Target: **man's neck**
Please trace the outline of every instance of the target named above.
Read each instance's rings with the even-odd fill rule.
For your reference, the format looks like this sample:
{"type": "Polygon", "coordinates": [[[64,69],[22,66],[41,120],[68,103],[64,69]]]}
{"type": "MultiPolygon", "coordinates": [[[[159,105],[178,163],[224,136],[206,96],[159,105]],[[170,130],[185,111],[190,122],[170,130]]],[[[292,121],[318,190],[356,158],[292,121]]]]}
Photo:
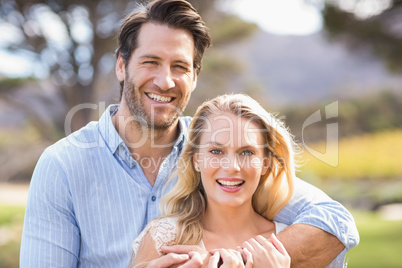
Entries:
{"type": "Polygon", "coordinates": [[[138,162],[151,185],[154,185],[159,169],[160,165],[163,161],[171,152],[180,134],[179,119],[169,127],[165,129],[154,129],[150,127],[139,124],[133,120],[129,120],[131,114],[123,109],[119,109],[112,118],[113,125],[128,148],[132,157],[138,162]]]}
{"type": "Polygon", "coordinates": [[[150,126],[144,125],[135,120],[130,120],[131,114],[123,108],[118,110],[112,118],[112,123],[122,139],[129,149],[131,153],[134,153],[142,155],[157,155],[164,151],[171,151],[180,134],[179,119],[169,127],[162,129],[156,129],[150,126]],[[144,154],[140,154],[141,150],[144,154]]]}

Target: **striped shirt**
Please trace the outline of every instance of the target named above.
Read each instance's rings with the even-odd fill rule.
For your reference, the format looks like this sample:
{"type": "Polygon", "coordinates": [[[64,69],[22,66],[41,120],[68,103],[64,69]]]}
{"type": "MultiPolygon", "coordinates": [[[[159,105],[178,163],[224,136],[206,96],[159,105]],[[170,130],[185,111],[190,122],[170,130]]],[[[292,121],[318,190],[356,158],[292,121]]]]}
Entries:
{"type": "MultiPolygon", "coordinates": [[[[25,216],[20,255],[20,267],[126,267],[130,258],[130,245],[151,219],[160,216],[159,205],[163,189],[170,174],[175,166],[185,141],[185,135],[191,117],[181,117],[179,121],[181,133],[171,152],[162,162],[154,186],[149,183],[140,166],[131,156],[127,147],[113,126],[111,118],[118,109],[118,105],[110,105],[98,122],[92,122],[46,149],[40,158],[32,176],[25,216]]],[[[350,249],[358,244],[359,238],[353,218],[345,208],[313,186],[298,180],[295,187],[296,192],[290,203],[274,219],[286,224],[299,223],[314,225],[336,236],[350,249]]]]}

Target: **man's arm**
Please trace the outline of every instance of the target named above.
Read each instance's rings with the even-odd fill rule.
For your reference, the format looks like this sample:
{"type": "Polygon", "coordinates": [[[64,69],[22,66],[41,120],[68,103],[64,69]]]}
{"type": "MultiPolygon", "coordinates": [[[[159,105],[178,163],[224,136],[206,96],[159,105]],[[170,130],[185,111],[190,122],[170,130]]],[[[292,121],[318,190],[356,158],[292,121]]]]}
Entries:
{"type": "Polygon", "coordinates": [[[75,222],[70,194],[64,174],[59,166],[53,160],[47,149],[41,157],[36,167],[31,181],[27,205],[25,214],[20,255],[20,267],[76,267],[78,259],[80,245],[79,230],[75,222]]]}
{"type": "MultiPolygon", "coordinates": [[[[301,224],[297,224],[288,227],[278,235],[278,239],[282,242],[291,258],[291,267],[296,267],[300,268],[304,267],[308,268],[315,267],[325,267],[338,255],[342,252],[345,247],[336,237],[314,226],[301,224]]],[[[343,267],[343,263],[341,263],[338,267],[343,267]]]]}
{"type": "Polygon", "coordinates": [[[293,267],[322,267],[328,264],[339,254],[344,254],[359,243],[359,235],[353,218],[349,211],[339,203],[333,200],[317,188],[297,178],[295,184],[295,193],[288,205],[275,216],[274,220],[290,225],[293,225],[284,230],[278,237],[285,247],[291,257],[293,267]]]}

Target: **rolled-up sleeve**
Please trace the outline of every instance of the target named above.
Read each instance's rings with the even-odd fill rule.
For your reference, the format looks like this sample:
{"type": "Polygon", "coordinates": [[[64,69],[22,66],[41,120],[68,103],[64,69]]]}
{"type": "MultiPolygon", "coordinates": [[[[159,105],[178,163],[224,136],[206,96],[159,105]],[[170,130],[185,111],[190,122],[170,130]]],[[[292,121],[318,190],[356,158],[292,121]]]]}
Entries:
{"type": "Polygon", "coordinates": [[[354,219],[350,212],[342,205],[338,202],[332,199],[321,190],[297,178],[295,181],[295,192],[292,198],[286,206],[275,216],[274,220],[290,225],[295,224],[308,224],[319,228],[337,237],[345,246],[347,251],[359,244],[359,236],[354,219]]]}
{"type": "Polygon", "coordinates": [[[71,194],[63,171],[52,156],[52,155],[47,149],[41,157],[36,167],[31,180],[27,205],[25,214],[23,231],[21,243],[20,260],[20,267],[76,267],[79,254],[80,241],[79,230],[76,224],[71,198],[71,194]]]}

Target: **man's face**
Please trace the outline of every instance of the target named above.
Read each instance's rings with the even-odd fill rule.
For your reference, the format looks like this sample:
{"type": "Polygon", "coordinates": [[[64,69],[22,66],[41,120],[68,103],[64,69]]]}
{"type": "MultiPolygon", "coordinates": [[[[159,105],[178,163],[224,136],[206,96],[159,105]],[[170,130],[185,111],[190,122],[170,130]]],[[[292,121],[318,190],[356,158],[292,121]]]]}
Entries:
{"type": "Polygon", "coordinates": [[[138,47],[134,50],[127,66],[126,66],[119,55],[116,67],[116,73],[119,80],[124,82],[123,94],[121,104],[124,108],[128,108],[133,118],[143,124],[158,129],[165,129],[177,122],[179,116],[183,111],[187,105],[192,92],[196,84],[196,75],[193,68],[194,48],[194,43],[192,35],[188,31],[170,28],[164,25],[160,25],[151,23],[146,23],[141,28],[138,37],[138,47]]]}

